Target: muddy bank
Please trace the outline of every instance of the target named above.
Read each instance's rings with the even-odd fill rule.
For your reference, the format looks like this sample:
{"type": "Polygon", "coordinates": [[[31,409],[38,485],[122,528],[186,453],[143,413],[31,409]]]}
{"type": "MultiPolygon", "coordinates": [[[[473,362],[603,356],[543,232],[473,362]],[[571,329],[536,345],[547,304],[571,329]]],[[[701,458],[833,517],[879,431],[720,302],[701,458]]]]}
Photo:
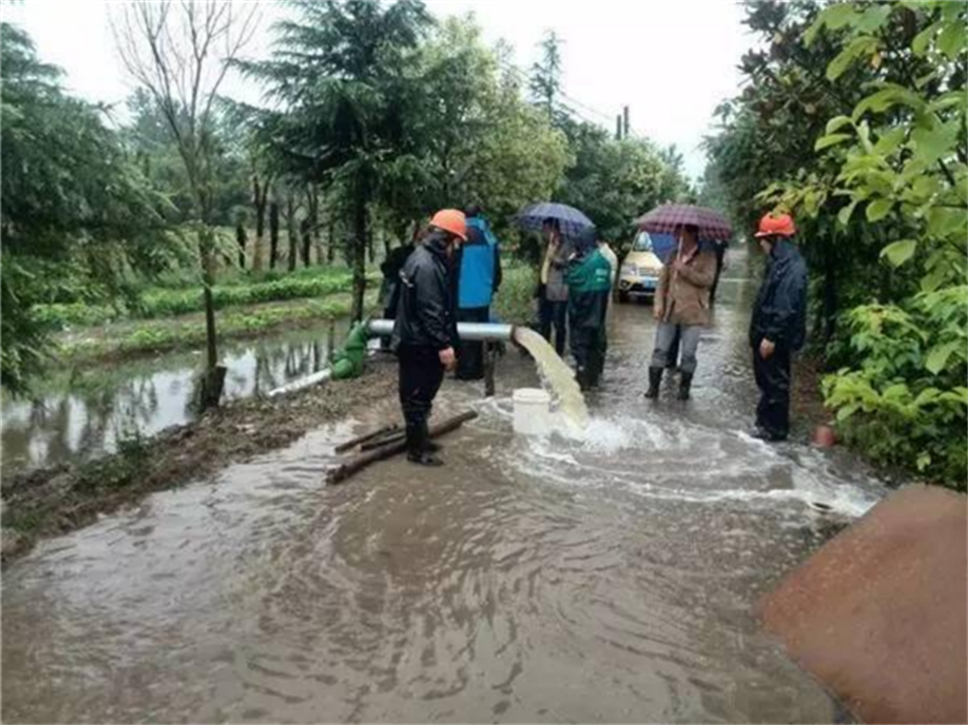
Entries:
{"type": "Polygon", "coordinates": [[[379,358],[369,361],[366,373],[356,380],[332,382],[278,399],[255,398],[231,403],[189,424],[169,428],[152,438],[131,438],[119,446],[119,452],[81,465],[63,465],[3,476],[0,486],[3,499],[2,561],[6,562],[28,551],[39,538],[58,535],[92,523],[99,516],[134,502],[149,493],[170,488],[211,475],[231,463],[247,460],[255,455],[286,446],[310,430],[396,394],[395,365],[393,359],[379,358]]]}

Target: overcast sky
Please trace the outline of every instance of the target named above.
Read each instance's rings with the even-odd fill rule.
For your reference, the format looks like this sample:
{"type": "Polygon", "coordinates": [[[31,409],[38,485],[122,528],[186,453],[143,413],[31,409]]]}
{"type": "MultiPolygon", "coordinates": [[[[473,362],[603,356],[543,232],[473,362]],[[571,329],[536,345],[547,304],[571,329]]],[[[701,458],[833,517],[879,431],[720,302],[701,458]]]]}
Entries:
{"type": "MultiPolygon", "coordinates": [[[[685,156],[687,169],[693,177],[701,173],[705,158],[698,146],[711,124],[714,107],[723,99],[735,94],[740,80],[737,64],[752,41],[741,24],[742,7],[732,0],[426,0],[434,15],[475,13],[488,41],[506,40],[514,48],[516,65],[526,70],[538,57],[538,43],[550,28],[563,40],[564,91],[572,100],[566,101],[590,120],[614,129],[614,116],[629,105],[632,131],[664,145],[676,144],[685,156]]],[[[111,103],[121,101],[132,88],[117,59],[108,19],[122,0],[26,0],[20,5],[3,5],[4,18],[25,28],[35,41],[41,58],[65,69],[68,88],[89,99],[111,103]]],[[[235,81],[225,88],[231,96],[250,95],[235,81]]],[[[271,20],[278,11],[266,1],[263,22],[271,20]]],[[[264,41],[250,47],[250,56],[266,52],[264,41]]]]}

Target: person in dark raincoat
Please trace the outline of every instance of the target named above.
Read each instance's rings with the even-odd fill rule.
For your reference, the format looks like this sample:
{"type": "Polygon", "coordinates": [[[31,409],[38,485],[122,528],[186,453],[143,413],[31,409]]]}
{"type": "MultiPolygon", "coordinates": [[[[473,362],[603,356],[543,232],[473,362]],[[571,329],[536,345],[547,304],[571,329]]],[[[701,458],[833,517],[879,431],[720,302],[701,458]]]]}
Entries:
{"type": "Polygon", "coordinates": [[[596,229],[590,228],[581,233],[565,276],[568,287],[568,326],[571,351],[576,365],[576,378],[583,391],[597,386],[604,367],[606,317],[611,296],[612,266],[597,244],[596,229]]]}
{"type": "Polygon", "coordinates": [[[433,455],[438,447],[429,440],[428,422],[433,402],[442,382],[445,370],[453,370],[456,365],[455,347],[457,343],[455,286],[452,280],[452,260],[460,243],[466,238],[465,215],[459,210],[446,209],[440,211],[432,218],[429,232],[407,260],[400,274],[400,291],[391,344],[399,359],[399,395],[406,426],[407,455],[409,462],[436,467],[442,462],[433,455]]]}
{"type": "Polygon", "coordinates": [[[762,218],[757,234],[762,249],[769,256],[768,269],[757,296],[750,323],[749,340],[753,354],[754,373],[761,396],[756,412],[756,426],[753,436],[768,441],[784,441],[788,436],[792,354],[804,345],[806,334],[807,272],[804,260],[791,240],[796,232],[793,220],[788,214],[777,215],[767,214],[762,218]]]}

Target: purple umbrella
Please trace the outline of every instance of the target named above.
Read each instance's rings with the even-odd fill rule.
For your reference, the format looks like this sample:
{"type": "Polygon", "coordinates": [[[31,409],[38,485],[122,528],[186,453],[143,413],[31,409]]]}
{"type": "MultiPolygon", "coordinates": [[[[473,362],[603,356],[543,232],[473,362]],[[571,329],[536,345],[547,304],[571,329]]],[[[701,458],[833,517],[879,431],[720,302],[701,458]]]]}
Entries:
{"type": "Polygon", "coordinates": [[[732,230],[730,224],[722,214],[711,209],[694,205],[676,204],[666,204],[652,210],[636,220],[636,224],[640,229],[653,233],[673,233],[681,226],[690,225],[698,227],[699,240],[725,241],[732,237],[732,230]]]}
{"type": "Polygon", "coordinates": [[[550,218],[558,221],[561,233],[566,237],[575,239],[580,236],[581,232],[594,226],[593,222],[579,210],[567,205],[558,203],[543,202],[526,207],[513,218],[518,227],[526,231],[540,231],[544,220],[550,218]]]}

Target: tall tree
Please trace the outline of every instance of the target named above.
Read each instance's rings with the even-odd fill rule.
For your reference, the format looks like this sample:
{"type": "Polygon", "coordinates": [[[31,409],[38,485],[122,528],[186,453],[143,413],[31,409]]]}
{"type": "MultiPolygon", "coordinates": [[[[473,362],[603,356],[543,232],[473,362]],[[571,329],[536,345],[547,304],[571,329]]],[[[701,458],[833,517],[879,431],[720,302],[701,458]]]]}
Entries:
{"type": "Polygon", "coordinates": [[[429,213],[438,208],[463,205],[473,200],[483,204],[500,233],[511,215],[527,203],[551,196],[569,162],[565,136],[551,126],[542,112],[524,101],[518,75],[512,72],[495,50],[483,44],[480,28],[470,19],[450,18],[436,27],[431,39],[422,46],[414,102],[409,105],[406,127],[414,152],[392,165],[380,192],[386,221],[398,239],[408,239],[413,222],[423,223],[429,213]]]}
{"type": "Polygon", "coordinates": [[[0,22],[0,88],[3,214],[0,218],[3,257],[0,266],[0,333],[4,339],[0,356],[0,381],[6,389],[20,394],[41,369],[51,350],[50,330],[30,310],[35,303],[85,300],[122,291],[126,270],[157,271],[164,263],[169,246],[165,217],[172,209],[161,196],[151,192],[136,164],[126,155],[117,135],[104,124],[101,109],[69,96],[61,86],[61,70],[40,61],[28,35],[15,26],[0,22]]]}
{"type": "Polygon", "coordinates": [[[554,31],[548,31],[545,37],[539,44],[541,51],[541,59],[532,65],[529,85],[533,101],[541,106],[545,111],[549,122],[555,122],[559,116],[556,105],[561,89],[561,79],[563,71],[560,49],[561,40],[554,31]]]}
{"type": "Polygon", "coordinates": [[[192,219],[197,225],[197,238],[201,261],[207,337],[207,369],[200,402],[203,409],[218,405],[223,388],[225,369],[218,365],[217,340],[213,297],[215,233],[213,227],[216,157],[214,104],[231,62],[236,59],[256,30],[258,6],[245,7],[239,17],[239,6],[227,0],[205,0],[186,2],[138,0],[125,6],[113,25],[121,58],[129,74],[148,91],[164,115],[184,166],[192,198],[192,219]]]}
{"type": "Polygon", "coordinates": [[[274,270],[277,262],[280,221],[279,201],[274,197],[269,204],[269,223],[270,245],[269,268],[274,270]]]}
{"type": "Polygon", "coordinates": [[[376,200],[388,163],[409,152],[403,120],[412,87],[417,47],[431,20],[421,1],[403,0],[388,6],[376,0],[360,0],[313,2],[302,0],[291,4],[296,18],[279,23],[271,61],[242,64],[243,69],[266,84],[271,97],[285,106],[286,113],[275,141],[288,170],[306,182],[341,185],[350,199],[350,217],[353,236],[351,252],[354,284],[352,317],[359,320],[364,314],[365,272],[370,206],[376,200]]]}

